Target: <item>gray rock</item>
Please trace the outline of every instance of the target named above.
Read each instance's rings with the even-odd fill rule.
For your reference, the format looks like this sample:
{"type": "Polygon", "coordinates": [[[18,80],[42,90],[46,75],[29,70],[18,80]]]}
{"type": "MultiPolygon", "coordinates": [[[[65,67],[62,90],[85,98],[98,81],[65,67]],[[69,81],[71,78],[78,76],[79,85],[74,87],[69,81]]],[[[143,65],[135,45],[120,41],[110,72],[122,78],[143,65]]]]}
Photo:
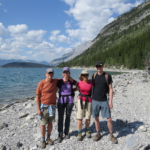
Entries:
{"type": "Polygon", "coordinates": [[[130,137],[127,141],[125,147],[125,149],[130,150],[137,150],[143,146],[144,145],[141,145],[140,141],[140,137],[138,136],[134,136],[134,135],[130,137]]]}
{"type": "Polygon", "coordinates": [[[20,113],[19,115],[19,119],[25,117],[29,115],[28,113],[20,113]]]}
{"type": "Polygon", "coordinates": [[[147,131],[147,129],[145,125],[143,125],[139,127],[138,130],[138,131],[145,132],[147,131]]]}
{"type": "Polygon", "coordinates": [[[4,145],[0,145],[0,150],[6,150],[6,147],[4,145]]]}
{"type": "Polygon", "coordinates": [[[10,147],[10,150],[19,150],[21,149],[16,146],[12,146],[14,147],[10,147]]]}
{"type": "Polygon", "coordinates": [[[33,103],[29,103],[25,108],[27,109],[28,108],[32,108],[34,106],[33,103]]]}
{"type": "Polygon", "coordinates": [[[34,116],[28,115],[26,118],[26,120],[30,120],[34,118],[34,116]]]}
{"type": "Polygon", "coordinates": [[[0,113],[7,113],[8,111],[9,110],[5,110],[0,113]]]}
{"type": "Polygon", "coordinates": [[[14,104],[8,104],[6,105],[1,109],[4,109],[9,107],[14,104]]]}
{"type": "Polygon", "coordinates": [[[19,148],[23,145],[21,144],[23,143],[17,142],[16,146],[19,148]]]}
{"type": "Polygon", "coordinates": [[[6,127],[8,127],[8,123],[7,125],[4,121],[4,123],[0,124],[0,130],[6,127]]]}
{"type": "Polygon", "coordinates": [[[130,137],[127,141],[124,148],[126,150],[146,150],[149,146],[149,142],[146,138],[146,137],[143,138],[142,136],[138,135],[134,135],[130,137]]]}

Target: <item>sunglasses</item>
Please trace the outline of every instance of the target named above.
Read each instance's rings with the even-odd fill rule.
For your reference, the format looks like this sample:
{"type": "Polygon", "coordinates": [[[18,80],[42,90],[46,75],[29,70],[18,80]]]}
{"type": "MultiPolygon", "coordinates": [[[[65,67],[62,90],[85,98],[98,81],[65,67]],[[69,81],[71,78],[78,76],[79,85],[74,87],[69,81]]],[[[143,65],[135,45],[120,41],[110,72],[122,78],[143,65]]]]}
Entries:
{"type": "Polygon", "coordinates": [[[88,76],[88,74],[82,74],[82,76],[88,76]]]}
{"type": "Polygon", "coordinates": [[[46,74],[52,75],[53,73],[54,72],[50,72],[46,74]]]}
{"type": "Polygon", "coordinates": [[[67,71],[65,71],[62,73],[69,74],[69,72],[67,71]]]}
{"type": "Polygon", "coordinates": [[[96,64],[96,68],[101,67],[103,66],[97,65],[96,64]]]}

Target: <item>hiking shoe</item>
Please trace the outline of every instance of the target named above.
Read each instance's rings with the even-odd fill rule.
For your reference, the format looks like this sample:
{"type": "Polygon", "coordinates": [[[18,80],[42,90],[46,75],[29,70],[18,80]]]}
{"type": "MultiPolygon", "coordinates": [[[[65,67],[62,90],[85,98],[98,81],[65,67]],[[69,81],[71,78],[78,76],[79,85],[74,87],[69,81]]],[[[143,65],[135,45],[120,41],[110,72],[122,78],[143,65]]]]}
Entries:
{"type": "Polygon", "coordinates": [[[54,143],[50,138],[46,138],[48,139],[46,140],[49,145],[53,145],[54,143]]]}
{"type": "Polygon", "coordinates": [[[42,150],[44,148],[46,148],[46,142],[44,141],[41,142],[41,146],[42,150]]]}
{"type": "Polygon", "coordinates": [[[99,134],[97,133],[93,138],[94,141],[96,141],[100,140],[101,136],[100,132],[99,134]]]}
{"type": "Polygon", "coordinates": [[[78,133],[77,139],[78,141],[82,141],[82,134],[80,133],[78,133]]]}
{"type": "Polygon", "coordinates": [[[67,139],[71,138],[70,137],[69,133],[68,135],[65,135],[66,140],[67,139]]]}
{"type": "Polygon", "coordinates": [[[109,136],[110,142],[111,140],[113,144],[118,144],[118,142],[116,138],[115,139],[114,135],[110,135],[110,138],[109,136]]]}
{"type": "Polygon", "coordinates": [[[87,130],[85,133],[87,138],[91,138],[91,135],[89,131],[87,130]]]}
{"type": "Polygon", "coordinates": [[[61,143],[63,139],[63,137],[59,136],[58,139],[58,143],[61,143]]]}

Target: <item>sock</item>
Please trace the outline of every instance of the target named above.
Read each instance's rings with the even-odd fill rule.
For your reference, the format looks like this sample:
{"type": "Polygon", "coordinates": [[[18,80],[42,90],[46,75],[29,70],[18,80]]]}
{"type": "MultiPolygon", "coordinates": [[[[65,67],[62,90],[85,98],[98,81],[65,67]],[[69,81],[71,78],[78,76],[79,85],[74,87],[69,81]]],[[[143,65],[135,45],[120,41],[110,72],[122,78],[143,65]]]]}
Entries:
{"type": "Polygon", "coordinates": [[[50,134],[47,134],[47,138],[50,138],[50,134]]]}
{"type": "Polygon", "coordinates": [[[114,133],[110,133],[111,137],[113,134],[114,133]]]}
{"type": "Polygon", "coordinates": [[[100,131],[97,131],[97,134],[100,134],[100,131]]]}
{"type": "Polygon", "coordinates": [[[45,137],[40,138],[42,139],[42,142],[45,141],[45,137]]]}
{"type": "Polygon", "coordinates": [[[78,130],[78,133],[81,133],[81,130],[78,130]]]}

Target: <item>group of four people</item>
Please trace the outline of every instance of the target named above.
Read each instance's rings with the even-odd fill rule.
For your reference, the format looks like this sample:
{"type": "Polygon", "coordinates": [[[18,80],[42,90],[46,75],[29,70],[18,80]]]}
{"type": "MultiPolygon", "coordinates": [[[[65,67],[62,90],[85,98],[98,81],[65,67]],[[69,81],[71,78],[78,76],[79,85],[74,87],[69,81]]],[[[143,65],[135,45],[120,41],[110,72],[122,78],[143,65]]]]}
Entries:
{"type": "Polygon", "coordinates": [[[71,112],[74,105],[74,91],[80,90],[77,102],[77,119],[78,135],[77,137],[78,141],[82,141],[82,121],[85,116],[86,120],[85,124],[86,126],[86,130],[85,134],[89,139],[91,136],[89,129],[91,116],[95,118],[95,126],[97,133],[93,138],[94,141],[98,141],[101,137],[99,126],[99,114],[100,110],[103,118],[107,118],[107,124],[110,134],[110,139],[114,144],[118,143],[116,138],[113,135],[113,128],[110,109],[114,108],[112,102],[113,97],[112,80],[111,76],[103,71],[104,64],[99,60],[95,65],[98,71],[92,76],[92,80],[88,80],[89,74],[88,70],[83,70],[79,78],[79,83],[70,77],[70,70],[68,67],[64,67],[63,70],[62,79],[53,79],[54,73],[53,69],[50,68],[46,70],[46,79],[42,80],[38,85],[36,92],[36,98],[37,110],[39,117],[41,121],[41,134],[42,138],[41,147],[44,148],[46,147],[46,141],[50,146],[54,142],[50,139],[50,135],[52,130],[52,123],[55,119],[56,99],[56,93],[59,88],[59,97],[57,102],[58,114],[58,143],[62,142],[63,138],[63,131],[64,113],[66,109],[65,129],[64,130],[65,138],[68,139],[70,138],[69,132],[71,112]],[[45,142],[45,125],[48,124],[47,129],[47,137],[45,142]],[[107,99],[107,94],[109,90],[110,99],[108,103],[107,99]],[[77,88],[73,88],[74,85],[77,88]],[[92,99],[91,97],[92,94],[92,99]]]}

